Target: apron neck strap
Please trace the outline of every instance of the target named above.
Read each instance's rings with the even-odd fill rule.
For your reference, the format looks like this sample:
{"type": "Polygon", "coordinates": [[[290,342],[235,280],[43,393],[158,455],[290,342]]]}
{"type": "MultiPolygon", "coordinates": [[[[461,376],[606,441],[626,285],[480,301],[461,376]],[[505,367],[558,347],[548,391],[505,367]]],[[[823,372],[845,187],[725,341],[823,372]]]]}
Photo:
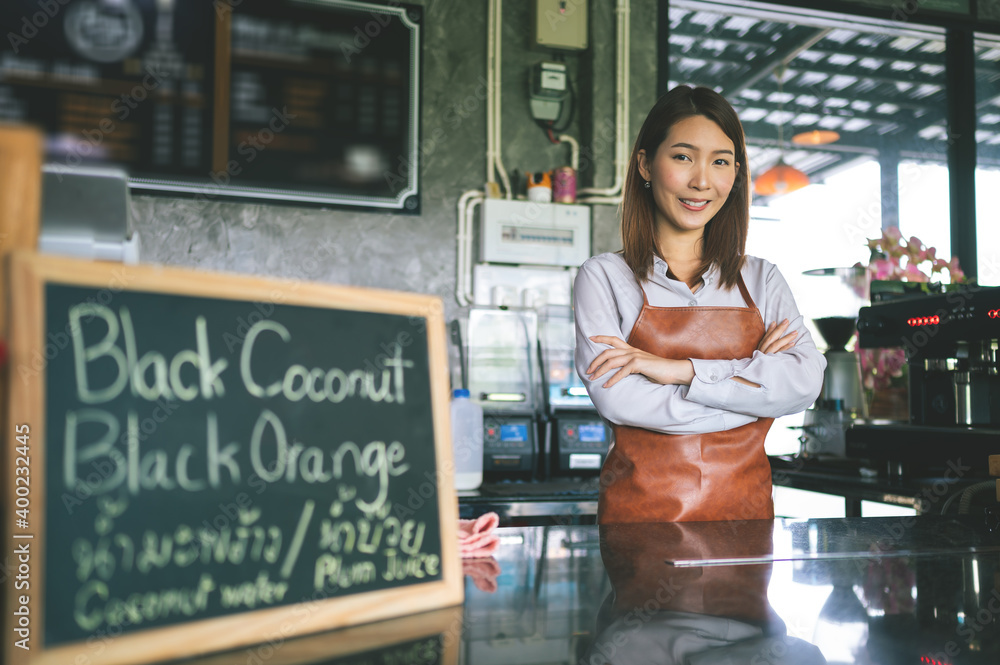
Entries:
{"type": "Polygon", "coordinates": [[[757,309],[756,305],[751,297],[743,279],[741,271],[737,279],[737,285],[742,296],[749,309],[757,309]]]}

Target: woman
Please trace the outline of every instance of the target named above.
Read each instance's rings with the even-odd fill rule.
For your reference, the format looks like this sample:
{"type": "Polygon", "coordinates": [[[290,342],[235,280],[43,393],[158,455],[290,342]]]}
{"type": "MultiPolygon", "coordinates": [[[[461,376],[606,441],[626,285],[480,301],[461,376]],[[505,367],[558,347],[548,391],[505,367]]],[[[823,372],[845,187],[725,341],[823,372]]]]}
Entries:
{"type": "Polygon", "coordinates": [[[773,518],[770,469],[763,442],[773,418],[806,409],[820,393],[825,362],[804,326],[786,282],[773,264],[744,254],[749,221],[750,185],[744,134],[736,113],[725,99],[710,89],[678,86],[659,99],[640,129],[628,166],[622,205],[623,251],[591,257],[580,269],[573,289],[577,331],[576,366],[597,409],[614,426],[615,442],[602,469],[598,522],[694,521],[773,518]]]}

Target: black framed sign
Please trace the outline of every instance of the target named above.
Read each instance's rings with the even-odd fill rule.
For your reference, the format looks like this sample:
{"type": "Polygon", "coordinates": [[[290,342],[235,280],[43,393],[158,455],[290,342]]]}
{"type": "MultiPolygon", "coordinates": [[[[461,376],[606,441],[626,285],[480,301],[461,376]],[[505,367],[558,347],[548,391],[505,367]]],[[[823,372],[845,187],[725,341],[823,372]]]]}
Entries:
{"type": "Polygon", "coordinates": [[[126,167],[133,190],[190,196],[207,200],[250,200],[382,209],[406,213],[419,213],[419,158],[421,7],[397,3],[379,4],[349,0],[125,0],[8,0],[0,5],[0,24],[10,27],[0,46],[0,120],[41,125],[47,136],[47,163],[69,170],[82,164],[109,163],[126,167]]]}
{"type": "Polygon", "coordinates": [[[7,370],[9,436],[4,437],[3,461],[12,479],[5,492],[5,535],[19,561],[20,583],[5,585],[5,663],[43,665],[83,662],[118,665],[168,660],[259,643],[277,626],[285,638],[458,605],[463,599],[457,544],[457,502],[452,483],[443,307],[436,297],[157,267],[88,262],[24,253],[10,260],[10,360],[7,370]]]}

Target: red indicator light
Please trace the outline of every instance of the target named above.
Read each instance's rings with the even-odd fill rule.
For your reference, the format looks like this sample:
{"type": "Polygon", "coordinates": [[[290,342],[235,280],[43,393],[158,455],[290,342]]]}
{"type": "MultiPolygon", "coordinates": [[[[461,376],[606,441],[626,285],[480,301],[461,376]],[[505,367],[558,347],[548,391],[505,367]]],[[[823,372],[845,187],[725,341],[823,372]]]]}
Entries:
{"type": "Polygon", "coordinates": [[[488,435],[494,435],[496,431],[494,428],[491,428],[487,430],[488,435]]]}
{"type": "Polygon", "coordinates": [[[571,428],[567,430],[567,435],[572,436],[573,436],[574,432],[575,431],[571,428]]]}
{"type": "Polygon", "coordinates": [[[907,324],[912,327],[931,325],[936,325],[940,323],[940,317],[936,315],[934,316],[916,317],[907,319],[907,324]]]}
{"type": "Polygon", "coordinates": [[[1000,309],[992,309],[994,310],[989,310],[987,314],[989,318],[993,319],[997,319],[1000,315],[1000,309]]]}

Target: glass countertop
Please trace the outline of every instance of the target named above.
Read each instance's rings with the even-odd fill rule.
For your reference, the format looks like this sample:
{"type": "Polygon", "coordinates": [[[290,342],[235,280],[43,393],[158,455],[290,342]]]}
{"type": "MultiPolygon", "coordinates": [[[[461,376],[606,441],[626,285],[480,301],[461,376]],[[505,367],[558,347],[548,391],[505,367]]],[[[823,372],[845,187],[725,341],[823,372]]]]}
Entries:
{"type": "Polygon", "coordinates": [[[501,547],[493,558],[463,561],[466,600],[462,606],[266,645],[242,650],[183,662],[200,665],[230,663],[438,665],[586,665],[648,663],[703,665],[919,664],[980,665],[1000,663],[1000,540],[994,515],[973,518],[905,517],[595,526],[549,526],[500,528],[501,547]]]}

